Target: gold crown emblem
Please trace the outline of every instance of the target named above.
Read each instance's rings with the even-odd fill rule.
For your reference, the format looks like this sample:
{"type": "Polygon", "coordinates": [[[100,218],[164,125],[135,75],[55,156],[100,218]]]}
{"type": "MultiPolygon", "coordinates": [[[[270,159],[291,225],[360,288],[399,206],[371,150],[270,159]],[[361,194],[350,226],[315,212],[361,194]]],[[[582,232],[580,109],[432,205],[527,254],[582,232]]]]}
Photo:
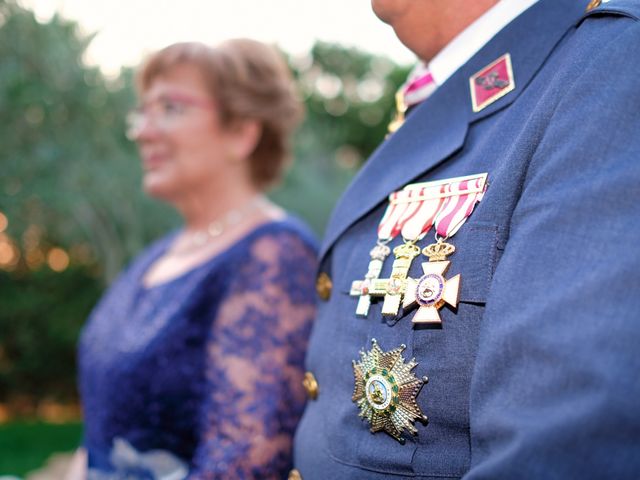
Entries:
{"type": "Polygon", "coordinates": [[[393,252],[397,259],[398,258],[412,259],[420,254],[420,248],[414,244],[410,242],[394,247],[393,252]]]}
{"type": "Polygon", "coordinates": [[[455,247],[452,245],[442,241],[438,241],[437,243],[426,246],[422,251],[423,254],[429,258],[429,261],[442,261],[447,259],[445,258],[455,252],[455,247]]]}

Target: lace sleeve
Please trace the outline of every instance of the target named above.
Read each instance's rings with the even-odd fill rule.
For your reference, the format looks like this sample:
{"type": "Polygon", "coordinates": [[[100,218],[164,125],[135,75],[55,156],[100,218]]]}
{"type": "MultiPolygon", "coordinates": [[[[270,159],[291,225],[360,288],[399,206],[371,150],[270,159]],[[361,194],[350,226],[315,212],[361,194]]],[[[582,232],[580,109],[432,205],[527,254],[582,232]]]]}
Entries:
{"type": "Polygon", "coordinates": [[[249,258],[234,267],[236,271],[213,324],[207,346],[207,385],[200,438],[189,479],[285,479],[291,464],[292,437],[305,403],[305,395],[302,385],[304,359],[310,327],[315,311],[315,252],[296,235],[288,233],[260,237],[251,246],[249,258]]]}

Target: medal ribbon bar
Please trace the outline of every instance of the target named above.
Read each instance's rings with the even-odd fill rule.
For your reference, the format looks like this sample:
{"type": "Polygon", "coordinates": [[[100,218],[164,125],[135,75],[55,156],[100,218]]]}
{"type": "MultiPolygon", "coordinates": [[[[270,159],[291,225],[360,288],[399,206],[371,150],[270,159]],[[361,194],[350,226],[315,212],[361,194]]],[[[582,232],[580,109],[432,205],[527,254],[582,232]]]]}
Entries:
{"type": "Polygon", "coordinates": [[[470,216],[475,206],[482,198],[486,189],[486,173],[475,177],[470,177],[445,185],[442,205],[435,217],[436,243],[429,245],[423,249],[423,254],[429,257],[429,262],[422,263],[423,276],[417,280],[408,277],[403,302],[403,308],[408,308],[417,304],[418,310],[412,319],[413,323],[441,323],[441,319],[438,311],[443,305],[448,304],[455,308],[458,302],[461,278],[459,274],[450,279],[445,279],[444,275],[450,264],[446,257],[456,251],[454,246],[444,242],[457,232],[470,216]]]}
{"type": "MultiPolygon", "coordinates": [[[[353,281],[350,294],[359,297],[356,312],[357,316],[366,316],[370,307],[371,295],[386,296],[389,280],[382,284],[378,280],[384,261],[391,251],[387,244],[401,232],[405,240],[405,248],[397,254],[393,269],[397,278],[404,278],[413,258],[419,254],[419,248],[414,245],[431,228],[435,214],[442,199],[424,200],[424,189],[416,190],[401,190],[391,194],[389,203],[378,228],[378,240],[376,245],[370,252],[371,259],[364,280],[353,281]],[[408,243],[412,243],[410,247],[406,247],[408,243]]],[[[404,286],[394,282],[395,287],[404,286]]],[[[398,307],[401,300],[397,299],[398,307]]]]}
{"type": "MultiPolygon", "coordinates": [[[[407,217],[406,213],[410,206],[409,202],[389,202],[378,227],[378,236],[376,244],[370,252],[370,260],[364,280],[356,281],[352,283],[350,295],[359,297],[355,315],[362,316],[367,316],[371,302],[371,298],[369,292],[371,283],[379,277],[384,261],[391,251],[387,244],[393,240],[400,232],[402,227],[403,222],[407,217]]],[[[399,196],[411,196],[406,193],[400,192],[395,192],[390,195],[394,199],[399,196]]]]}
{"type": "MultiPolygon", "coordinates": [[[[392,193],[389,197],[389,203],[378,228],[378,243],[370,252],[371,259],[365,279],[352,282],[351,295],[359,297],[356,315],[367,316],[372,296],[384,298],[382,310],[383,315],[396,316],[407,291],[408,284],[416,281],[407,278],[412,261],[421,252],[417,245],[435,223],[437,243],[427,247],[422,251],[433,261],[443,260],[456,249],[443,241],[454,235],[472,213],[475,205],[482,199],[487,185],[487,173],[409,185],[402,190],[392,193]],[[395,258],[390,278],[384,279],[379,278],[384,261],[391,251],[387,244],[396,237],[401,232],[405,243],[393,249],[395,258]]],[[[409,295],[413,300],[416,295],[409,295]]],[[[448,295],[449,300],[453,297],[448,295]]]]}
{"type": "MultiPolygon", "coordinates": [[[[441,186],[433,187],[429,186],[418,189],[398,191],[391,195],[391,200],[398,200],[398,202],[390,202],[390,206],[400,207],[406,205],[395,225],[395,230],[400,230],[405,243],[395,248],[394,253],[395,259],[393,263],[391,276],[387,279],[379,279],[379,273],[366,284],[367,289],[366,296],[384,296],[384,302],[382,308],[382,313],[389,316],[396,315],[404,294],[407,275],[413,259],[420,254],[420,249],[416,244],[430,229],[443,201],[440,191],[445,187],[441,186]]],[[[353,282],[352,287],[352,295],[358,295],[359,289],[361,282],[353,282]]],[[[360,314],[367,314],[362,311],[356,312],[360,314]]]]}
{"type": "Polygon", "coordinates": [[[473,178],[465,179],[459,182],[451,183],[445,186],[445,193],[447,194],[442,205],[441,210],[437,215],[435,221],[436,232],[438,237],[444,239],[450,238],[454,235],[470,216],[476,204],[480,202],[486,190],[486,173],[473,178]]]}
{"type": "Polygon", "coordinates": [[[425,187],[431,187],[441,185],[449,185],[453,184],[460,183],[466,180],[476,180],[480,179],[482,184],[485,185],[488,174],[486,172],[481,174],[476,174],[445,179],[409,184],[404,187],[404,190],[408,190],[419,189],[425,187]]]}
{"type": "MultiPolygon", "coordinates": [[[[408,273],[413,259],[419,255],[420,249],[416,244],[431,228],[435,218],[443,203],[443,199],[440,194],[443,193],[444,186],[425,186],[419,189],[403,190],[404,193],[409,193],[413,213],[403,224],[401,228],[402,237],[405,243],[393,249],[395,259],[393,263],[390,279],[375,281],[375,287],[371,293],[374,296],[385,295],[381,313],[386,316],[393,316],[397,314],[405,292],[408,273]]],[[[403,195],[397,198],[402,199],[403,195]]]]}

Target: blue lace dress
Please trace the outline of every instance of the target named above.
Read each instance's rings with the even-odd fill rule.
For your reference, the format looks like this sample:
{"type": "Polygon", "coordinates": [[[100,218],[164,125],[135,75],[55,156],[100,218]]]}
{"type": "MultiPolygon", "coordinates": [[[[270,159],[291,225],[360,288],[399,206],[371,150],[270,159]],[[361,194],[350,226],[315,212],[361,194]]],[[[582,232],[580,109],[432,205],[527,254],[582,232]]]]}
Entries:
{"type": "Polygon", "coordinates": [[[291,462],[292,437],[306,398],[302,385],[304,356],[315,308],[316,247],[312,236],[302,224],[290,218],[261,225],[222,254],[170,281],[147,289],[141,279],[151,264],[171,245],[172,234],[151,246],[118,278],[93,311],[81,335],[79,350],[79,381],[85,419],[84,447],[88,450],[90,479],[215,479],[286,478],[291,462]]]}

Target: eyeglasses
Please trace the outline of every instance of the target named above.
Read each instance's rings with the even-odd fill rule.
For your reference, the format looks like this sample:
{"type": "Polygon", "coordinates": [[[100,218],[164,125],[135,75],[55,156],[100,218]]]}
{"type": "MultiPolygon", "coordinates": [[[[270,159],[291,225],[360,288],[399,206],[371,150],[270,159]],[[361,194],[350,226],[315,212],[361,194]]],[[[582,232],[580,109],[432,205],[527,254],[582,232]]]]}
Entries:
{"type": "Polygon", "coordinates": [[[192,97],[181,94],[164,95],[154,100],[144,102],[144,103],[128,113],[126,118],[127,126],[126,136],[131,140],[137,140],[142,130],[147,122],[153,122],[154,126],[159,129],[165,131],[169,130],[179,124],[192,108],[197,108],[209,110],[213,109],[213,103],[207,99],[192,97]]]}

